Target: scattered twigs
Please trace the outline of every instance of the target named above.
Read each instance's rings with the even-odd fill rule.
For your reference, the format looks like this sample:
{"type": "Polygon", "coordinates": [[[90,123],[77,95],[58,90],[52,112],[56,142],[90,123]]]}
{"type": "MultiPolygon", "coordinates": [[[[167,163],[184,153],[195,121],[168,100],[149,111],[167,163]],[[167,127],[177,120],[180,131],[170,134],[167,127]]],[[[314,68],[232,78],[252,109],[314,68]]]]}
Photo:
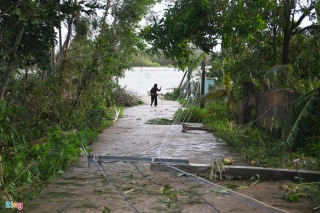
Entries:
{"type": "Polygon", "coordinates": [[[7,191],[8,187],[14,183],[15,183],[15,181],[19,179],[19,177],[27,171],[35,162],[34,160],[31,164],[28,164],[30,165],[26,167],[20,174],[20,175],[13,180],[0,194],[0,195],[3,194],[7,194],[7,191]]]}
{"type": "Polygon", "coordinates": [[[115,97],[115,99],[117,103],[126,107],[132,106],[136,104],[138,101],[138,95],[132,91],[125,90],[124,88],[123,88],[119,90],[119,94],[115,97]]]}
{"type": "Polygon", "coordinates": [[[252,177],[251,177],[250,181],[252,181],[248,184],[244,184],[240,186],[239,186],[235,189],[240,189],[249,188],[255,185],[259,182],[260,176],[257,174],[256,174],[252,177]]]}

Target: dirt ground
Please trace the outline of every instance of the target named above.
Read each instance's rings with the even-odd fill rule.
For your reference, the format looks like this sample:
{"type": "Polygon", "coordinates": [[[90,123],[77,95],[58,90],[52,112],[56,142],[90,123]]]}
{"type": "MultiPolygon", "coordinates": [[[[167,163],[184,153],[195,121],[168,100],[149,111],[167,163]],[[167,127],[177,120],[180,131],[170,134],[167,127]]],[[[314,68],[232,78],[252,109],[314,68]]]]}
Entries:
{"type": "MultiPolygon", "coordinates": [[[[92,162],[88,162],[86,156],[81,156],[78,162],[73,165],[45,189],[32,201],[24,206],[22,212],[39,213],[63,212],[74,213],[81,213],[110,212],[114,213],[137,212],[186,212],[190,213],[221,212],[288,212],[293,213],[312,212],[311,200],[303,198],[301,202],[289,203],[282,198],[285,192],[278,187],[291,182],[287,181],[260,181],[252,187],[237,190],[227,193],[218,186],[243,185],[244,181],[229,180],[219,181],[185,175],[180,172],[154,172],[150,170],[150,163],[115,162],[98,165],[92,162]]],[[[177,102],[160,100],[158,107],[151,107],[149,103],[149,97],[143,97],[144,104],[139,106],[126,109],[124,115],[111,127],[103,131],[91,146],[93,150],[92,154],[103,156],[124,156],[179,159],[187,159],[191,163],[208,164],[215,160],[220,160],[220,155],[231,156],[235,159],[234,165],[247,165],[247,163],[225,143],[217,138],[211,133],[203,131],[191,131],[182,134],[182,125],[150,125],[145,122],[151,118],[167,118],[172,119],[174,112],[180,107],[177,102]]]]}

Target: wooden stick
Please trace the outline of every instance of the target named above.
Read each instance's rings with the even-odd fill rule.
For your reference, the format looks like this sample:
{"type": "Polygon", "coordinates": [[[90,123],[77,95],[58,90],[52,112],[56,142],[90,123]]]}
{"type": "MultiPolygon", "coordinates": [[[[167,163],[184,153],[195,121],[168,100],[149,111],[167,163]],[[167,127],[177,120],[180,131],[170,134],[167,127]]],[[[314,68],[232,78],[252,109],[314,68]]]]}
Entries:
{"type": "MultiPolygon", "coordinates": [[[[34,160],[32,163],[21,172],[19,176],[14,179],[15,180],[11,182],[3,191],[6,191],[9,186],[13,183],[25,172],[36,162],[34,160]]],[[[3,192],[0,193],[1,194],[3,194],[3,192]]]]}

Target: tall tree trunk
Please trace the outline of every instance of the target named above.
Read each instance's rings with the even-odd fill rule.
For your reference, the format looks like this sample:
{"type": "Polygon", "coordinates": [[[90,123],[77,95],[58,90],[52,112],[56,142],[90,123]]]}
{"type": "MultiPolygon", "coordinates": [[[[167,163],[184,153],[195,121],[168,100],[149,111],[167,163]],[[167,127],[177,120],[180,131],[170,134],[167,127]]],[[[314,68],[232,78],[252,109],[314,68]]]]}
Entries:
{"type": "Polygon", "coordinates": [[[283,35],[284,36],[282,46],[282,57],[281,64],[287,64],[290,62],[289,53],[290,55],[289,48],[290,42],[292,34],[292,30],[290,26],[291,25],[290,20],[291,14],[292,0],[284,0],[282,4],[283,4],[283,18],[284,22],[283,35]]]}
{"type": "MultiPolygon", "coordinates": [[[[90,82],[92,78],[92,76],[89,72],[89,76],[88,79],[83,79],[82,84],[79,86],[76,100],[73,102],[72,107],[69,113],[70,116],[76,107],[77,107],[81,100],[82,95],[87,87],[89,87],[90,82]]],[[[108,12],[110,8],[111,0],[107,0],[105,11],[102,20],[101,18],[100,26],[101,24],[100,36],[104,34],[106,18],[108,16],[108,12]]],[[[96,44],[96,48],[93,54],[92,59],[91,67],[94,68],[96,67],[98,60],[98,54],[100,53],[98,44],[97,46],[96,44]]]]}
{"type": "Polygon", "coordinates": [[[273,29],[273,60],[275,66],[277,62],[277,28],[276,24],[274,24],[273,29]]]}
{"type": "Polygon", "coordinates": [[[190,84],[191,74],[192,70],[191,72],[190,66],[188,66],[187,71],[187,80],[185,89],[187,94],[189,93],[190,84]]]}
{"type": "MultiPolygon", "coordinates": [[[[205,95],[204,94],[205,86],[205,72],[206,58],[204,58],[201,63],[201,68],[202,72],[201,77],[202,81],[201,79],[201,96],[205,95]]],[[[200,108],[204,108],[204,101],[201,101],[200,104],[200,108]]]]}
{"type": "Polygon", "coordinates": [[[188,73],[188,69],[187,71],[185,71],[184,75],[179,85],[179,87],[180,89],[185,78],[187,73],[188,73]]]}
{"type": "Polygon", "coordinates": [[[55,48],[53,44],[51,47],[51,66],[49,75],[53,74],[54,73],[55,65],[55,48]]]}
{"type": "Polygon", "coordinates": [[[282,46],[282,59],[281,64],[289,64],[290,62],[290,49],[289,51],[291,36],[291,32],[289,30],[285,30],[284,33],[284,38],[282,46]]]}
{"type": "MultiPolygon", "coordinates": [[[[61,21],[60,23],[60,28],[58,29],[59,33],[59,54],[63,53],[62,52],[62,38],[61,25],[61,21]]],[[[58,13],[60,17],[60,10],[58,13]]]]}
{"type": "Polygon", "coordinates": [[[68,52],[68,48],[71,38],[72,29],[72,25],[74,18],[74,16],[76,15],[72,14],[69,19],[68,21],[68,25],[67,29],[68,29],[67,35],[62,47],[62,51],[60,51],[59,55],[60,61],[60,65],[59,69],[60,75],[62,74],[65,67],[67,52],[68,52]]]}
{"type": "Polygon", "coordinates": [[[101,20],[101,29],[100,34],[101,34],[103,33],[105,29],[104,29],[106,21],[105,23],[105,21],[108,14],[108,10],[110,9],[111,0],[107,0],[107,4],[106,5],[104,14],[102,19],[101,20]]]}
{"type": "Polygon", "coordinates": [[[20,44],[21,39],[24,31],[24,26],[22,23],[21,26],[17,35],[16,38],[15,42],[11,50],[10,57],[8,61],[4,76],[4,77],[1,84],[0,91],[0,101],[4,99],[4,95],[7,83],[9,79],[12,69],[12,65],[14,61],[18,47],[20,44]]]}

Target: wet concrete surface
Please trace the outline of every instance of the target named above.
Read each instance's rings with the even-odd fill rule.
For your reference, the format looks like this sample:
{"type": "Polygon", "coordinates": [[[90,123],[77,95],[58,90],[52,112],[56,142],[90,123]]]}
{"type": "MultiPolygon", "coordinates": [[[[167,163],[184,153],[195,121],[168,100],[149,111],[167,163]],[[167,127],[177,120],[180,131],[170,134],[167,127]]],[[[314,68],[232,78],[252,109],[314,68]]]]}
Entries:
{"type": "Polygon", "coordinates": [[[146,104],[139,106],[127,109],[122,117],[111,127],[103,132],[93,146],[94,150],[94,154],[101,155],[128,156],[187,159],[191,162],[196,163],[209,163],[216,159],[217,160],[223,155],[227,156],[232,155],[235,159],[235,164],[246,164],[237,154],[233,153],[228,145],[224,142],[218,139],[211,133],[203,131],[192,130],[185,133],[182,132],[182,125],[151,125],[146,123],[149,119],[162,118],[172,119],[174,114],[180,106],[177,102],[161,100],[157,107],[147,105],[149,101],[147,97],[142,98],[146,104]]]}
{"type": "MultiPolygon", "coordinates": [[[[265,187],[271,191],[261,198],[261,193],[257,193],[260,200],[270,198],[266,201],[277,207],[283,207],[291,211],[279,211],[263,206],[252,201],[244,201],[233,198],[238,195],[228,196],[210,191],[213,187],[198,180],[182,176],[177,173],[155,173],[150,170],[150,163],[126,163],[122,162],[112,163],[102,163],[101,167],[91,163],[89,168],[86,156],[80,156],[79,161],[73,165],[39,194],[34,200],[24,206],[23,212],[37,213],[48,212],[101,212],[108,209],[112,212],[245,212],[301,212],[297,207],[293,208],[280,202],[278,187],[274,183],[265,187]],[[168,198],[159,191],[166,183],[171,187],[171,194],[179,192],[178,198],[173,202],[177,206],[173,208],[168,207],[168,198]]],[[[217,138],[211,133],[203,131],[190,131],[182,134],[182,125],[157,125],[145,124],[151,118],[165,118],[172,119],[173,115],[180,106],[177,102],[160,100],[157,107],[150,107],[149,97],[143,97],[144,104],[126,109],[122,117],[109,128],[100,133],[98,138],[91,146],[95,155],[167,158],[174,159],[187,159],[191,163],[208,164],[215,160],[221,160],[221,155],[232,156],[235,160],[234,165],[247,165],[247,163],[224,142],[217,138]]],[[[253,193],[249,191],[245,193],[253,193]]]]}

